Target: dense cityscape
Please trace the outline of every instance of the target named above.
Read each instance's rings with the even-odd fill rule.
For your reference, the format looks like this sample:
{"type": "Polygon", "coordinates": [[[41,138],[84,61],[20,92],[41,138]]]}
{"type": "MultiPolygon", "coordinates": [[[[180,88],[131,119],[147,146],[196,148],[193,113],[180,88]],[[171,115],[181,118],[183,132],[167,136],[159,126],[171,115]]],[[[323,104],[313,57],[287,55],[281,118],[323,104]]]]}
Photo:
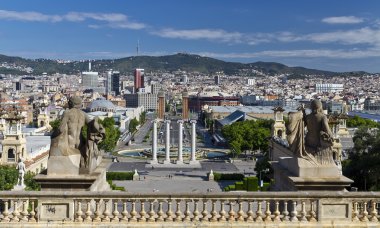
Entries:
{"type": "Polygon", "coordinates": [[[376,3],[347,1],[346,10],[336,3],[319,2],[307,4],[297,0],[287,5],[277,0],[284,10],[273,8],[273,3],[261,3],[221,1],[219,5],[198,1],[188,3],[132,1],[127,3],[113,1],[109,5],[97,0],[92,4],[67,2],[46,3],[46,9],[35,8],[43,3],[37,0],[37,5],[25,2],[19,6],[7,1],[0,11],[0,24],[10,29],[0,32],[0,41],[5,41],[0,56],[0,227],[303,227],[380,227],[380,178],[378,174],[380,167],[380,69],[378,65],[378,24],[376,3]],[[20,30],[29,35],[24,42],[18,39],[20,30]],[[146,15],[136,14],[136,9],[143,10],[146,15]],[[305,12],[315,7],[315,14],[305,12]],[[262,12],[274,11],[271,17],[262,12]],[[221,13],[212,15],[211,8],[221,13]],[[330,9],[322,13],[319,7],[330,9]],[[163,9],[159,16],[156,9],[163,9]]]}

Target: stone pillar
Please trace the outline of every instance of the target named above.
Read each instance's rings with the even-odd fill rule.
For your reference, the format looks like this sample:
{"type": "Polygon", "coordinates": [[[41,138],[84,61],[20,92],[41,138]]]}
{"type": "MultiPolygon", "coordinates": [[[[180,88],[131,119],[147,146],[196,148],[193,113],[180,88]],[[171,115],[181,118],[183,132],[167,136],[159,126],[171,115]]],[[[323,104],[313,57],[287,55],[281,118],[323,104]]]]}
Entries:
{"type": "Polygon", "coordinates": [[[196,149],[196,122],[198,121],[194,120],[191,120],[190,122],[192,126],[191,129],[192,129],[191,138],[191,157],[190,164],[198,163],[200,162],[196,160],[196,155],[195,157],[196,149]]]}
{"type": "Polygon", "coordinates": [[[165,157],[164,164],[170,164],[170,125],[171,121],[169,120],[165,120],[166,128],[166,132],[165,149],[165,157]]]}
{"type": "Polygon", "coordinates": [[[152,159],[150,163],[152,164],[156,164],[158,163],[157,156],[157,126],[158,120],[156,119],[154,120],[153,121],[153,129],[152,146],[152,159]]]}
{"type": "Polygon", "coordinates": [[[183,153],[182,155],[183,149],[183,122],[184,124],[183,120],[179,120],[177,121],[178,125],[178,129],[179,133],[178,140],[178,155],[177,164],[183,164],[183,153]]]}

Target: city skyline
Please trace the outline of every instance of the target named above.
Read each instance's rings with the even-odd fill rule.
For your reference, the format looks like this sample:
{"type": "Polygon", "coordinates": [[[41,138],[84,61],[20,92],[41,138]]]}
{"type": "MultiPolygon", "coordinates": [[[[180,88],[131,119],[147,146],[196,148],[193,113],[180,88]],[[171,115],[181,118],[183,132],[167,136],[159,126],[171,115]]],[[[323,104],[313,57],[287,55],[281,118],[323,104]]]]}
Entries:
{"type": "Polygon", "coordinates": [[[1,45],[0,54],[30,58],[69,59],[111,59],[137,55],[137,43],[139,43],[139,55],[166,55],[182,52],[201,55],[234,62],[276,61],[291,66],[298,66],[335,71],[347,71],[362,70],[370,72],[380,72],[380,16],[376,9],[380,7],[380,2],[364,2],[348,1],[340,2],[320,1],[316,2],[292,1],[271,1],[267,2],[243,1],[202,1],[198,0],[189,2],[163,1],[48,1],[5,1],[0,7],[0,39],[1,45]]]}

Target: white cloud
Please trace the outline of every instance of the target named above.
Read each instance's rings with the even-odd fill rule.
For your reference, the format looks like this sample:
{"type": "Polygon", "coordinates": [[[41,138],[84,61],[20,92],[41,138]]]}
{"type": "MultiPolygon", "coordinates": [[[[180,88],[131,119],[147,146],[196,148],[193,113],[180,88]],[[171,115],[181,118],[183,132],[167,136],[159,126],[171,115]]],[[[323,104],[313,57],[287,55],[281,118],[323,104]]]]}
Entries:
{"type": "Polygon", "coordinates": [[[337,43],[353,45],[354,44],[366,44],[376,46],[380,46],[380,30],[367,27],[363,28],[343,31],[339,31],[324,33],[316,33],[307,35],[300,38],[302,40],[308,40],[313,42],[322,43],[328,43],[337,42],[337,43]]]}
{"type": "Polygon", "coordinates": [[[177,38],[191,40],[207,39],[210,40],[218,40],[224,42],[232,42],[236,43],[241,42],[241,41],[243,34],[242,34],[238,32],[228,32],[224,30],[218,29],[204,29],[182,30],[177,30],[170,28],[166,28],[168,29],[164,29],[157,31],[152,32],[152,34],[162,37],[167,38],[177,38]]]}
{"type": "Polygon", "coordinates": [[[88,26],[91,28],[109,27],[116,28],[139,29],[146,28],[146,24],[135,22],[130,21],[126,15],[118,13],[101,13],[79,12],[70,12],[66,14],[60,15],[52,15],[35,12],[31,11],[27,12],[9,11],[5,10],[0,10],[0,19],[20,21],[41,22],[60,22],[64,21],[75,22],[82,22],[87,20],[91,20],[99,22],[104,22],[107,24],[101,25],[93,24],[88,26]]]}
{"type": "Polygon", "coordinates": [[[380,57],[380,50],[376,49],[358,50],[353,49],[351,50],[346,50],[340,49],[336,50],[330,49],[304,49],[302,50],[271,50],[256,52],[234,53],[222,53],[204,52],[196,53],[200,55],[217,58],[229,58],[234,59],[238,58],[243,59],[259,58],[266,57],[285,57],[306,58],[304,57],[311,58],[322,58],[345,59],[356,59],[372,57],[380,57]]]}
{"type": "Polygon", "coordinates": [[[323,17],[322,22],[330,24],[354,24],[361,23],[365,20],[363,18],[359,18],[354,16],[341,16],[337,17],[330,17],[324,18],[323,17]]]}

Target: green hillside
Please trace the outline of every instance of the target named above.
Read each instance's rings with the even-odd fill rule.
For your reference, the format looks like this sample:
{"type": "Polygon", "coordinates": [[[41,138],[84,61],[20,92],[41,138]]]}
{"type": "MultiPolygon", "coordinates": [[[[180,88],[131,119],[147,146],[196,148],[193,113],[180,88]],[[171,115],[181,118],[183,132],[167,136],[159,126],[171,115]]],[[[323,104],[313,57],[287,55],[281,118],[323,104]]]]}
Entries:
{"type": "MultiPolygon", "coordinates": [[[[92,70],[102,72],[111,69],[117,70],[124,74],[131,74],[135,68],[143,68],[147,71],[158,71],[169,72],[177,70],[192,71],[197,71],[203,73],[212,73],[220,71],[230,75],[232,74],[243,73],[249,76],[253,76],[258,71],[268,75],[281,74],[285,73],[300,77],[312,74],[329,76],[339,74],[334,72],[303,68],[304,67],[289,67],[283,64],[272,62],[258,62],[245,64],[234,62],[227,62],[208,57],[204,57],[197,55],[178,53],[178,54],[163,56],[139,56],[114,59],[96,60],[92,62],[92,70]]],[[[34,70],[31,74],[37,75],[45,72],[49,74],[58,73],[74,74],[88,69],[88,62],[84,61],[75,61],[68,63],[58,63],[57,61],[45,59],[26,59],[18,57],[13,57],[0,55],[0,64],[5,62],[18,66],[25,67],[30,67],[34,70]]],[[[26,70],[14,69],[8,69],[0,66],[0,74],[28,74],[26,70]]],[[[348,72],[347,75],[361,75],[366,72],[348,72]]]]}

